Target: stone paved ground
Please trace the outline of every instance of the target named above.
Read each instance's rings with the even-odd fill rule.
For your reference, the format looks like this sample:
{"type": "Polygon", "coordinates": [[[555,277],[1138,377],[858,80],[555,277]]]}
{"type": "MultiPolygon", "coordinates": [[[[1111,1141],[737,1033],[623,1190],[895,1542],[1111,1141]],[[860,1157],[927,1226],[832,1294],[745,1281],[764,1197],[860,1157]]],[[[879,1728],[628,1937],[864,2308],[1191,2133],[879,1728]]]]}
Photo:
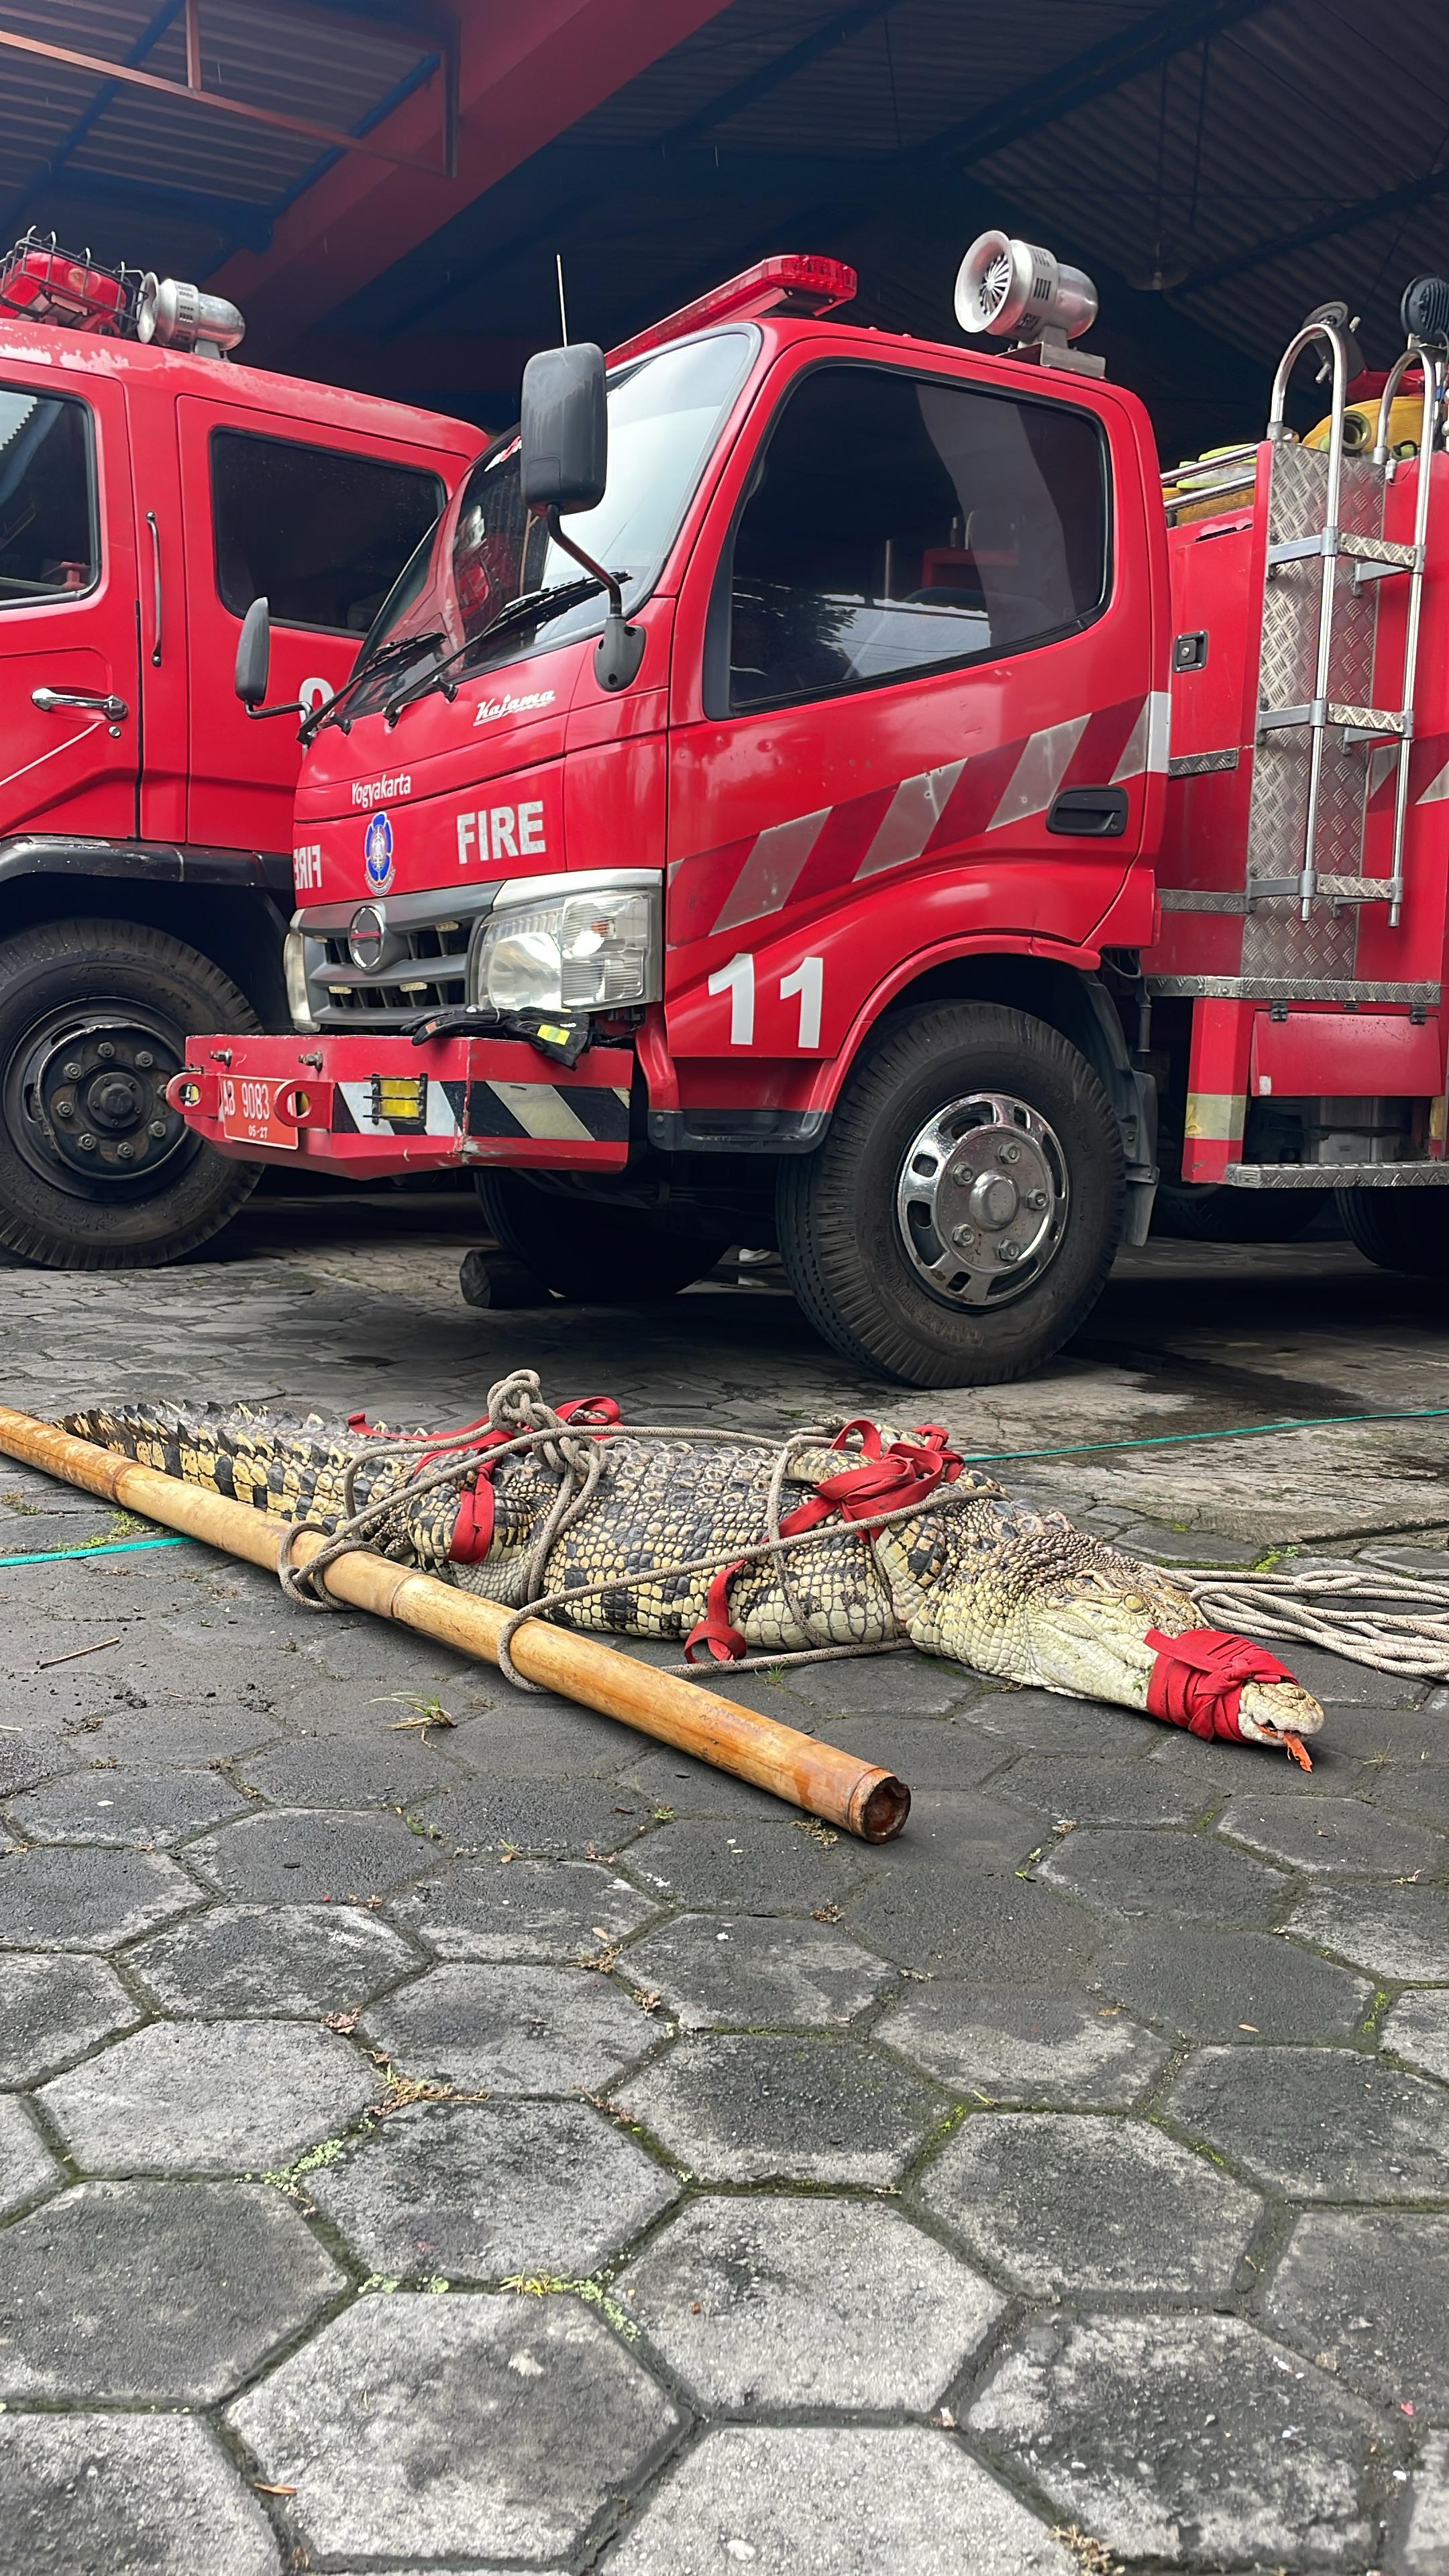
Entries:
{"type": "MultiPolygon", "coordinates": [[[[0,1572],[0,2567],[16,2576],[271,2576],[555,2567],[620,2576],[1105,2576],[1113,2567],[1449,2575],[1449,1694],[1303,1655],[1330,1712],[1316,1771],[1176,1736],[1127,1714],[992,1686],[920,1659],[819,1668],[739,1694],[901,1770],[917,1797],[903,1840],[868,1851],[681,1757],[358,1617],[290,1611],[268,1578],[189,1545],[0,1572]]],[[[353,1212],[262,1203],[218,1258],[146,1281],[0,1278],[5,1395],[37,1412],[104,1391],[274,1394],[464,1419],[493,1375],[533,1357],[556,1395],[608,1385],[655,1415],[785,1422],[842,1399],[874,1404],[766,1289],[693,1294],[666,1312],[480,1316],[456,1302],[457,1208],[432,1208],[415,1240],[385,1200],[353,1212]]],[[[1167,1246],[1125,1264],[1087,1340],[1032,1387],[923,1402],[985,1450],[1438,1401],[1447,1349],[1432,1297],[1326,1244],[1247,1256],[1167,1246]]],[[[1011,1470],[1141,1545],[1241,1560],[1296,1537],[1367,1547],[1442,1540],[1449,1515],[1440,1424],[1056,1461],[1011,1470]]],[[[11,1559],[107,1534],[108,1512],[0,1459],[0,1555],[11,1559]]]]}

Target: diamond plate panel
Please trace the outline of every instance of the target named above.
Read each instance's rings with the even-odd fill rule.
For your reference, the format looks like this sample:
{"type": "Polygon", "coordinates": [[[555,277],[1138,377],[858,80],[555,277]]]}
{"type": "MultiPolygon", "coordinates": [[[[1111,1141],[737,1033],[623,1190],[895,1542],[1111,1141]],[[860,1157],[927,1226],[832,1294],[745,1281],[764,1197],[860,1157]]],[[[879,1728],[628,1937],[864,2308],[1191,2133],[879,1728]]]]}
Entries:
{"type": "MultiPolygon", "coordinates": [[[[1292,875],[1302,864],[1306,837],[1311,735],[1307,728],[1267,732],[1256,746],[1248,832],[1247,879],[1292,875]]],[[[1242,965],[1245,977],[1353,978],[1359,914],[1317,905],[1305,924],[1292,900],[1276,899],[1257,905],[1245,923],[1242,965]]],[[[1314,694],[1321,571],[1320,558],[1278,565],[1266,589],[1262,634],[1260,703],[1269,709],[1305,704],[1314,694]]],[[[1325,737],[1313,862],[1321,874],[1352,878],[1361,872],[1369,745],[1344,745],[1336,729],[1325,737]]],[[[1366,705],[1372,702],[1378,585],[1354,595],[1352,560],[1340,559],[1335,568],[1335,627],[1328,696],[1335,701],[1366,705]]],[[[1269,467],[1269,544],[1310,537],[1325,525],[1327,454],[1287,443],[1273,447],[1269,467]]],[[[1383,479],[1367,459],[1346,457],[1341,487],[1340,527],[1353,536],[1376,536],[1382,527],[1383,479]]]]}

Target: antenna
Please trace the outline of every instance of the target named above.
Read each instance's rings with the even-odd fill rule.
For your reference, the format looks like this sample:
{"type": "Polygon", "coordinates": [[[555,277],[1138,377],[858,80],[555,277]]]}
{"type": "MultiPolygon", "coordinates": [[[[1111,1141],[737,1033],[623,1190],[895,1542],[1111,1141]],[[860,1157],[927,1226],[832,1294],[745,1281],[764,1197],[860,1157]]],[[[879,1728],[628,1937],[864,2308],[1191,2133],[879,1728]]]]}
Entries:
{"type": "Polygon", "coordinates": [[[555,254],[561,337],[561,345],[568,347],[569,341],[565,296],[564,271],[561,251],[555,254]]]}

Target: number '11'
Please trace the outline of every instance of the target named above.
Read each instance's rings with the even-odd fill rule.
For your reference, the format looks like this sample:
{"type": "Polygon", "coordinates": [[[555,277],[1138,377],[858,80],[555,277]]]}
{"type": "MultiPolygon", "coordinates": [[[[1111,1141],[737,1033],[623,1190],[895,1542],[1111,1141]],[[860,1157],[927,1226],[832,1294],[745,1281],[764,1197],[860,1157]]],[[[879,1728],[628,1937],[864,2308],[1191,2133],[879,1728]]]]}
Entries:
{"type": "MultiPolygon", "coordinates": [[[[711,995],[730,994],[730,1045],[749,1048],[754,1042],[756,980],[754,955],[743,951],[709,977],[708,990],[711,995]]],[[[781,1000],[799,997],[798,1046],[803,1050],[820,1046],[823,997],[823,958],[808,955],[794,972],[782,978],[777,989],[781,1000]]]]}

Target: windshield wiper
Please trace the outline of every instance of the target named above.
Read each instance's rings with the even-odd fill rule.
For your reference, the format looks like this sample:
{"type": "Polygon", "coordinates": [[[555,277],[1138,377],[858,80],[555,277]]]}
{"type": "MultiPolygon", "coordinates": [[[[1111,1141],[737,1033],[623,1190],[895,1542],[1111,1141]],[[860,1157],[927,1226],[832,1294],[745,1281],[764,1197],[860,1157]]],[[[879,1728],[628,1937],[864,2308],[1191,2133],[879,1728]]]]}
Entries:
{"type": "Polygon", "coordinates": [[[443,639],[442,630],[432,630],[420,635],[410,634],[382,646],[364,662],[359,663],[331,696],[323,700],[299,728],[299,740],[307,743],[336,715],[352,692],[363,680],[391,667],[405,656],[416,656],[443,639]]]}
{"type": "Polygon", "coordinates": [[[540,614],[573,605],[608,586],[601,579],[592,576],[522,595],[504,606],[490,624],[433,665],[413,688],[402,690],[389,699],[383,711],[388,724],[394,724],[403,709],[440,686],[452,697],[457,694],[457,682],[449,688],[448,677],[453,668],[504,630],[540,614]]]}

